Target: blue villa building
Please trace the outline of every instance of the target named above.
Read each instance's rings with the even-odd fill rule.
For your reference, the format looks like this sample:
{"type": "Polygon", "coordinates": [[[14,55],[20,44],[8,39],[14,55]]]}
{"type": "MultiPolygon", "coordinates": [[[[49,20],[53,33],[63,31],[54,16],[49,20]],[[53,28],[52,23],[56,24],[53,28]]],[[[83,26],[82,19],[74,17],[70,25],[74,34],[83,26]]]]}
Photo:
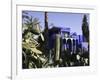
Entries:
{"type": "Polygon", "coordinates": [[[69,49],[71,53],[72,55],[72,53],[76,53],[76,50],[77,52],[80,47],[81,49],[82,40],[82,38],[83,40],[82,35],[78,35],[75,33],[71,34],[70,31],[71,33],[71,29],[70,28],[56,27],[55,26],[50,29],[49,30],[49,45],[50,49],[54,48],[55,42],[54,43],[56,36],[55,38],[56,34],[60,34],[61,38],[61,44],[60,42],[61,46],[61,51],[63,51],[69,49]]]}

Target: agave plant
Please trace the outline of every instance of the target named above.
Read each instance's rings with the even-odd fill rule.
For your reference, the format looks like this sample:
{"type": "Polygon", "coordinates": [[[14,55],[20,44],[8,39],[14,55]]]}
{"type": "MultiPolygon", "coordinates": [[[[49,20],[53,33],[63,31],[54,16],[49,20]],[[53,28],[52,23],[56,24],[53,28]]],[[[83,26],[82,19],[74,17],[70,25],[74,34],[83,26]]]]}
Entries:
{"type": "Polygon", "coordinates": [[[23,68],[39,68],[44,67],[47,61],[47,59],[43,52],[37,48],[41,45],[37,40],[37,39],[34,38],[34,36],[38,35],[36,36],[41,36],[41,38],[44,42],[44,38],[41,32],[41,31],[38,20],[37,18],[32,19],[34,18],[31,16],[27,16],[23,15],[24,20],[22,20],[26,22],[23,22],[22,29],[23,27],[22,38],[23,38],[22,43],[22,49],[23,61],[22,59],[23,63],[23,68]]]}

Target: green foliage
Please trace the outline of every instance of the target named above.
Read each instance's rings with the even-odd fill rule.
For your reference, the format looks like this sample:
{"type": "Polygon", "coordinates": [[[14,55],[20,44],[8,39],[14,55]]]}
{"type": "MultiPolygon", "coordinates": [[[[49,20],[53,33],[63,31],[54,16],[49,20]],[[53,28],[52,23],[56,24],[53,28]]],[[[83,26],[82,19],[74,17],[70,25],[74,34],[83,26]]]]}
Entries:
{"type": "Polygon", "coordinates": [[[22,58],[23,56],[22,61],[23,65],[22,65],[24,69],[35,68],[47,67],[46,66],[46,64],[48,60],[44,53],[39,48],[40,45],[41,47],[41,43],[38,42],[38,38],[41,38],[38,36],[41,36],[42,37],[42,41],[43,39],[43,35],[42,35],[38,19],[36,18],[33,19],[32,16],[28,16],[28,13],[23,13],[22,18],[23,18],[23,22],[22,29],[23,30],[22,33],[22,39],[23,37],[22,44],[22,58]],[[34,37],[37,36],[37,38],[34,37]]]}
{"type": "Polygon", "coordinates": [[[82,29],[83,35],[85,38],[88,43],[89,41],[89,26],[87,21],[87,17],[88,16],[84,15],[82,25],[82,29]]]}

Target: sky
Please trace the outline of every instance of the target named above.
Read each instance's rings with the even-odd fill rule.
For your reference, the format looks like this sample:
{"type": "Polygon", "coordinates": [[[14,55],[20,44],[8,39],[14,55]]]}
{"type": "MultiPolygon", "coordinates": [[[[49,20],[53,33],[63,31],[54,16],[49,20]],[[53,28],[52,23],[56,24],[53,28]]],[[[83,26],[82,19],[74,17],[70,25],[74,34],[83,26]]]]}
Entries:
{"type": "MultiPolygon", "coordinates": [[[[48,14],[48,22],[49,28],[53,27],[50,25],[52,24],[57,27],[71,28],[69,29],[71,29],[71,33],[75,32],[79,35],[83,34],[82,33],[82,22],[84,14],[85,13],[74,13],[60,12],[50,12],[46,13],[48,14]]],[[[33,18],[38,18],[41,26],[42,26],[42,29],[44,29],[44,12],[34,11],[24,11],[28,13],[27,15],[34,17],[32,18],[35,19],[33,18]]],[[[87,20],[89,23],[89,14],[85,14],[87,15],[87,20]]]]}

